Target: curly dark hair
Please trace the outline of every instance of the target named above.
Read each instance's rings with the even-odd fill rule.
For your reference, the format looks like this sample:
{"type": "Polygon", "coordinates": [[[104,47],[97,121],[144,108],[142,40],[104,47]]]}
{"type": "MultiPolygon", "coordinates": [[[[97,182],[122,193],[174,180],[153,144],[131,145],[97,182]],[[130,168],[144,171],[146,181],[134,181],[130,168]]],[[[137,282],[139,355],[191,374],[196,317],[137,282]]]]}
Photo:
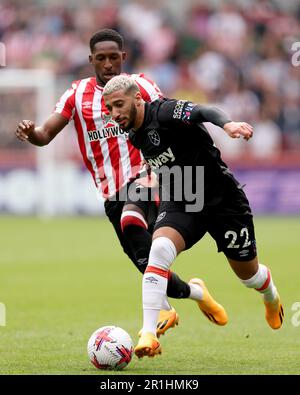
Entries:
{"type": "Polygon", "coordinates": [[[90,49],[92,53],[96,44],[96,43],[104,41],[112,41],[116,42],[120,50],[122,51],[124,47],[124,40],[122,36],[116,31],[111,29],[103,29],[99,31],[93,34],[93,35],[90,39],[90,49]]]}

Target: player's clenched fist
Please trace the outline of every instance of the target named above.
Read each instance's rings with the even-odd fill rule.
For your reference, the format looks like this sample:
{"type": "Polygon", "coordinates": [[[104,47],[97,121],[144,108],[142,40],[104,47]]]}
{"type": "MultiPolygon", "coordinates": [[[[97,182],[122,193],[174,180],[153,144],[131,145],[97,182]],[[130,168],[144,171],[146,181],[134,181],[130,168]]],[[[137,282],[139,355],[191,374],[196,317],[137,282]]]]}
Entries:
{"type": "Polygon", "coordinates": [[[223,128],[228,135],[233,138],[238,138],[242,136],[244,139],[248,140],[252,137],[253,133],[253,127],[247,123],[245,122],[233,122],[233,121],[225,124],[223,128]]]}
{"type": "Polygon", "coordinates": [[[18,139],[22,140],[20,141],[24,141],[28,140],[28,136],[33,132],[35,128],[35,124],[32,121],[28,120],[22,120],[18,125],[15,133],[18,139]]]}

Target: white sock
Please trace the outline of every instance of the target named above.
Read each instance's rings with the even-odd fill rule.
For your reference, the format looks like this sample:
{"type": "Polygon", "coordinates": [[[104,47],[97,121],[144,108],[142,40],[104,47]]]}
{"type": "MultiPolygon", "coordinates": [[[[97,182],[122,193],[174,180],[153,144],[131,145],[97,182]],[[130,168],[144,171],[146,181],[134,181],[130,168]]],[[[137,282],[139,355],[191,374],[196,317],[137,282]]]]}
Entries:
{"type": "Polygon", "coordinates": [[[175,245],[171,240],[165,237],[159,237],[153,241],[150,252],[147,268],[143,276],[143,332],[150,332],[156,335],[156,329],[159,313],[162,307],[166,305],[167,298],[166,295],[167,290],[169,269],[177,254],[175,245]]]}
{"type": "Polygon", "coordinates": [[[195,300],[197,301],[202,300],[203,296],[203,292],[202,288],[199,284],[189,283],[190,289],[191,290],[190,292],[189,299],[195,300]]]}
{"type": "Polygon", "coordinates": [[[163,310],[167,310],[167,311],[171,310],[172,307],[171,306],[169,302],[167,297],[165,298],[163,298],[161,308],[163,310]]]}
{"type": "Polygon", "coordinates": [[[254,288],[263,295],[265,301],[270,301],[274,300],[277,296],[278,295],[277,290],[273,282],[270,270],[264,265],[260,264],[259,263],[259,268],[257,272],[254,276],[249,279],[245,280],[241,280],[241,282],[245,285],[250,288],[254,288]]]}
{"type": "MultiPolygon", "coordinates": [[[[165,297],[168,281],[166,272],[166,277],[160,274],[157,274],[151,271],[150,271],[144,273],[143,280],[143,332],[150,332],[156,335],[156,330],[159,314],[162,307],[162,303],[165,297]]],[[[149,269],[150,270],[154,268],[148,265],[149,269]]]]}

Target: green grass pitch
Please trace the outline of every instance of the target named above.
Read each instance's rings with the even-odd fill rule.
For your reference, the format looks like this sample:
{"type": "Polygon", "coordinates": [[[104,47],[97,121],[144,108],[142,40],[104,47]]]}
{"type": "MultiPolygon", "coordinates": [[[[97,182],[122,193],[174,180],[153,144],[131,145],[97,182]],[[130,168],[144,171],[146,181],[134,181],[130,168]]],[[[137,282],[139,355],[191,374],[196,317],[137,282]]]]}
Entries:
{"type": "Polygon", "coordinates": [[[300,300],[300,275],[299,252],[300,218],[255,218],[259,260],[271,268],[274,280],[280,292],[285,310],[285,321],[283,327],[277,331],[270,329],[264,319],[264,308],[260,295],[254,291],[245,288],[234,275],[222,254],[217,254],[214,241],[208,236],[191,249],[178,257],[172,268],[183,278],[202,277],[217,300],[221,302],[227,310],[229,321],[227,327],[218,327],[212,324],[201,314],[195,302],[188,300],[176,300],[172,301],[180,316],[179,326],[170,330],[161,340],[163,351],[161,356],[139,360],[135,356],[127,368],[120,372],[99,371],[88,362],[86,348],[88,339],[92,332],[101,326],[110,324],[120,326],[129,332],[135,343],[142,321],[141,286],[141,276],[123,253],[110,224],[106,218],[60,218],[49,220],[30,218],[1,217],[0,260],[0,301],[6,305],[6,326],[0,326],[0,374],[89,374],[93,375],[110,374],[114,375],[123,374],[137,375],[168,374],[206,375],[217,374],[300,374],[300,326],[292,324],[292,305],[300,300]]]}

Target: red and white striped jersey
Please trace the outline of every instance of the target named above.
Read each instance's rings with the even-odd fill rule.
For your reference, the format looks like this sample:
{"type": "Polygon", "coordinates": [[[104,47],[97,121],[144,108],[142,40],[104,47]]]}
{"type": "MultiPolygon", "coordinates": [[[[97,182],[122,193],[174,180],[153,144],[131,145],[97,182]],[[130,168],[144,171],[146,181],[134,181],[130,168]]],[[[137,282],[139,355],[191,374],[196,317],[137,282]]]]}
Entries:
{"type": "MultiPolygon", "coordinates": [[[[141,152],[134,147],[132,145],[128,139],[128,133],[124,132],[115,121],[112,120],[105,105],[102,93],[104,88],[98,85],[95,77],[92,77],[72,82],[72,87],[62,95],[55,108],[55,112],[60,114],[69,120],[73,119],[78,138],[79,147],[84,161],[87,168],[91,173],[97,188],[102,194],[105,199],[112,197],[132,178],[136,176],[140,169],[140,165],[143,158],[141,152]]],[[[155,83],[147,78],[142,74],[132,74],[132,76],[139,85],[144,101],[153,101],[162,96],[161,92],[155,83]]]]}

